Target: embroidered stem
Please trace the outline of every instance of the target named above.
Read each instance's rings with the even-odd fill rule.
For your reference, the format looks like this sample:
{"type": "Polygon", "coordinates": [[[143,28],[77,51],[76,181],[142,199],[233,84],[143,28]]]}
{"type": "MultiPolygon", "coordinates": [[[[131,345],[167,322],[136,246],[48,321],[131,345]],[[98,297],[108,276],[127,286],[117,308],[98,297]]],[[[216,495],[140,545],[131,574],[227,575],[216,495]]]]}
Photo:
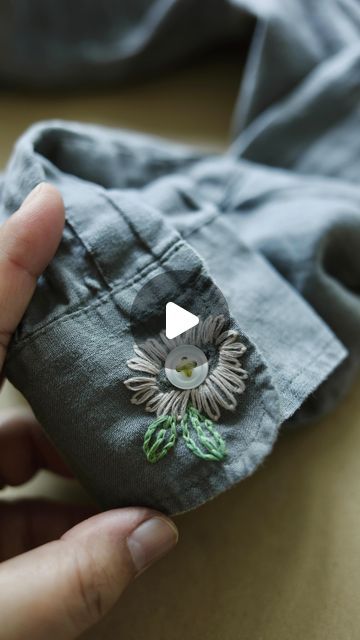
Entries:
{"type": "Polygon", "coordinates": [[[177,436],[176,419],[170,415],[165,415],[157,418],[150,424],[144,436],[143,449],[147,459],[151,463],[155,463],[162,459],[175,444],[177,436]]]}
{"type": "Polygon", "coordinates": [[[226,446],[224,441],[214,426],[213,422],[203,416],[193,406],[189,406],[180,424],[182,431],[182,435],[186,445],[195,455],[205,460],[221,461],[226,455],[226,446]],[[197,442],[191,434],[191,427],[195,431],[197,442]]]}

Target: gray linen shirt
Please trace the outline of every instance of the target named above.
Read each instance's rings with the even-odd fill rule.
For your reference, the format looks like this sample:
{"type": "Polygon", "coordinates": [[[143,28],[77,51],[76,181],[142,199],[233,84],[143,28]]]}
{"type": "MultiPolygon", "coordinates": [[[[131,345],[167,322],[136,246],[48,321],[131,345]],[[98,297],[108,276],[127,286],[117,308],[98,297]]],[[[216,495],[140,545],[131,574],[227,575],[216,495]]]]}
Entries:
{"type": "Polygon", "coordinates": [[[0,186],[0,216],[9,216],[38,182],[48,179],[60,189],[66,206],[66,224],[60,249],[38,283],[37,290],[10,346],[5,374],[26,395],[41,423],[83,482],[104,507],[139,504],[158,508],[170,514],[196,507],[254,471],[272,447],[281,425],[305,422],[330,410],[347,390],[358,369],[360,357],[360,189],[358,185],[360,69],[360,7],[355,0],[329,2],[325,13],[320,4],[309,0],[180,2],[110,2],[74,3],[66,14],[67,2],[3,2],[0,9],[0,74],[3,84],[70,86],[118,81],[160,69],[212,44],[251,42],[233,124],[234,142],[225,154],[210,154],[144,135],[67,122],[53,121],[36,124],[19,139],[0,186]],[[248,349],[243,362],[249,374],[246,389],[235,412],[223,412],[218,427],[229,451],[226,460],[213,462],[194,457],[181,440],[158,464],[149,464],[142,451],[142,439],[151,418],[141,406],[133,405],[123,381],[130,376],[126,361],[134,354],[130,318],[132,303],[140,287],[157,274],[185,268],[195,274],[191,297],[202,296],[195,275],[200,272],[210,288],[215,282],[228,300],[232,320],[248,349]]]}

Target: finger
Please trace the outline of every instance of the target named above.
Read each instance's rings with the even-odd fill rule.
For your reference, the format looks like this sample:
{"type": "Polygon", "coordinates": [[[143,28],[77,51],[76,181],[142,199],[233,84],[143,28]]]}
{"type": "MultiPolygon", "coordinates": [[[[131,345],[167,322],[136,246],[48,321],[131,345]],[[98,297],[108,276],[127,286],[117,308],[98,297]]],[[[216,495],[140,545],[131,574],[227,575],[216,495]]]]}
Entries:
{"type": "Polygon", "coordinates": [[[72,477],[72,472],[55,449],[37,421],[27,410],[12,410],[0,413],[0,488],[7,485],[18,486],[30,480],[39,469],[47,469],[66,477],[72,477]]]}
{"type": "Polygon", "coordinates": [[[124,589],[135,576],[173,547],[177,540],[177,532],[174,524],[163,516],[147,509],[133,508],[116,510],[97,515],[76,526],[59,540],[7,561],[0,568],[0,600],[1,624],[0,637],[9,640],[32,638],[39,640],[71,640],[100,620],[115,603],[124,589]]]}
{"type": "Polygon", "coordinates": [[[18,501],[0,503],[0,558],[1,562],[58,538],[76,524],[98,512],[93,508],[74,505],[59,504],[43,500],[20,500],[18,501]]]}
{"type": "Polygon", "coordinates": [[[17,212],[10,217],[0,228],[0,371],[3,364],[8,344],[12,334],[21,319],[34,291],[37,279],[53,257],[61,238],[64,222],[64,209],[62,199],[57,189],[47,183],[41,183],[31,193],[17,212]]]}

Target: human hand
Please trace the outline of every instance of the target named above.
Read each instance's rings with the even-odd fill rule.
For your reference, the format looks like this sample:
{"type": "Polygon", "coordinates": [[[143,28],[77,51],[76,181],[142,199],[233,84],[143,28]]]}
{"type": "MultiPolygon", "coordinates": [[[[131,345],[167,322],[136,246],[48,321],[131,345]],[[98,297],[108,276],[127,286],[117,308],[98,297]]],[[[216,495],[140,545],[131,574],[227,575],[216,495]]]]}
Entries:
{"type": "MultiPolygon", "coordinates": [[[[0,566],[0,639],[12,640],[33,639],[69,640],[76,637],[100,619],[115,603],[124,589],[133,578],[174,546],[177,540],[177,532],[174,524],[163,515],[145,508],[118,509],[95,515],[88,509],[36,500],[0,503],[0,560],[4,560],[0,566]]],[[[30,194],[19,210],[0,229],[0,373],[2,369],[9,341],[27,306],[35,289],[36,280],[53,256],[60,241],[64,222],[64,211],[60,193],[50,185],[42,184],[30,194]]],[[[27,481],[42,467],[64,475],[69,475],[70,471],[50,443],[34,418],[23,413],[10,413],[0,415],[0,486],[19,485],[27,481]]]]}

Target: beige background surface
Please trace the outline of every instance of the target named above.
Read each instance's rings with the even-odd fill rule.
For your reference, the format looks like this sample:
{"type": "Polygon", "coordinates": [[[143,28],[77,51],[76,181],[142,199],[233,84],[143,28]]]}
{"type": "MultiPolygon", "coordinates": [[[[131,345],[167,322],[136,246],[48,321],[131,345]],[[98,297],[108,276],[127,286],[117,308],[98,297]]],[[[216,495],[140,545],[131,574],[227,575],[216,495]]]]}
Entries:
{"type": "MultiPolygon", "coordinates": [[[[196,511],[176,518],[181,533],[177,550],[133,584],[114,611],[95,629],[82,636],[87,640],[251,640],[354,640],[360,638],[360,471],[359,466],[360,436],[360,386],[359,382],[335,413],[318,423],[280,438],[273,453],[253,477],[196,511]]],[[[148,84],[96,95],[0,95],[0,167],[4,166],[15,140],[31,122],[45,118],[61,117],[137,129],[217,148],[226,146],[230,118],[239,83],[238,64],[224,60],[212,60],[148,84]]],[[[6,490],[3,494],[8,500],[20,495],[52,496],[58,499],[86,500],[86,494],[75,482],[60,480],[45,472],[20,490],[6,490]]],[[[0,408],[23,401],[10,385],[6,385],[0,397],[0,408]]]]}

